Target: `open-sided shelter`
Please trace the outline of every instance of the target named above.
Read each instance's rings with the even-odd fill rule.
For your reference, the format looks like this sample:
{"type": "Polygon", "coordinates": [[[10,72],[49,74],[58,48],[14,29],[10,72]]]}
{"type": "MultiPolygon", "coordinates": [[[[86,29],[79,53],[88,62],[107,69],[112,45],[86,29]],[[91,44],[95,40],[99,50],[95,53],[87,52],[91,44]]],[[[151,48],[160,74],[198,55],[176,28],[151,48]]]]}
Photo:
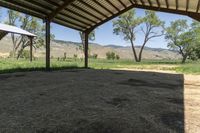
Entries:
{"type": "Polygon", "coordinates": [[[32,52],[33,38],[37,36],[25,30],[18,28],[18,27],[5,24],[1,24],[0,22],[0,40],[4,38],[8,33],[18,34],[27,36],[30,40],[30,61],[32,61],[32,52]]]}
{"type": "Polygon", "coordinates": [[[46,24],[46,68],[49,69],[50,67],[50,23],[53,22],[76,30],[84,32],[85,36],[85,67],[88,67],[88,34],[97,27],[104,23],[125,12],[133,8],[139,8],[157,11],[172,13],[184,15],[188,16],[200,21],[200,0],[0,0],[0,6],[1,6],[18,11],[37,17],[43,19],[46,24]]]}

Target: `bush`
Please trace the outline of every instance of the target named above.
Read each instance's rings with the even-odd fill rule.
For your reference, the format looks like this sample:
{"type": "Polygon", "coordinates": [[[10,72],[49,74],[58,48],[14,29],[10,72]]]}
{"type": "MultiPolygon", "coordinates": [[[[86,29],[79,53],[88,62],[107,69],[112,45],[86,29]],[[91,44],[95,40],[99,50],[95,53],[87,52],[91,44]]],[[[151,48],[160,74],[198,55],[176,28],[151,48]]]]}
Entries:
{"type": "Polygon", "coordinates": [[[98,58],[98,54],[92,54],[94,55],[90,55],[89,58],[96,59],[98,58]]]}
{"type": "Polygon", "coordinates": [[[110,59],[114,60],[115,58],[115,53],[113,52],[108,52],[106,53],[106,57],[108,60],[112,60],[110,59]]]}
{"type": "Polygon", "coordinates": [[[30,51],[28,50],[23,50],[19,57],[19,58],[23,58],[28,59],[30,58],[30,51]]]}
{"type": "Polygon", "coordinates": [[[75,62],[77,60],[78,56],[79,55],[75,54],[74,55],[75,62]]]}
{"type": "Polygon", "coordinates": [[[118,60],[120,59],[120,56],[118,55],[117,54],[115,58],[118,60]]]}
{"type": "Polygon", "coordinates": [[[115,59],[118,60],[120,59],[120,56],[115,54],[114,52],[108,52],[106,53],[106,57],[108,60],[112,60],[110,59],[115,60],[115,59]]]}
{"type": "Polygon", "coordinates": [[[9,58],[15,57],[13,56],[15,55],[12,50],[9,54],[9,58]]]}

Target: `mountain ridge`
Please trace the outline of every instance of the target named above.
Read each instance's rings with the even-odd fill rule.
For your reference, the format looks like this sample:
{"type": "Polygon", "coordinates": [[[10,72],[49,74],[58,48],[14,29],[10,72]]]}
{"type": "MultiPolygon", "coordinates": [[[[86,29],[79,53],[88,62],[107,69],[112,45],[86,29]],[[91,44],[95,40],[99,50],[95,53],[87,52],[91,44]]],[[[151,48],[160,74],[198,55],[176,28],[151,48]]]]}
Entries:
{"type": "MultiPolygon", "coordinates": [[[[51,41],[51,56],[52,58],[56,58],[60,57],[61,59],[66,53],[67,57],[73,58],[76,54],[78,58],[83,58],[84,56],[83,52],[80,48],[81,43],[79,42],[68,41],[58,40],[53,40],[55,41],[51,41]]],[[[131,47],[132,46],[120,46],[111,44],[109,45],[103,45],[96,43],[90,43],[89,46],[89,54],[92,55],[97,54],[99,59],[100,58],[106,58],[106,53],[109,52],[113,52],[120,56],[121,59],[133,59],[133,53],[131,47]]],[[[143,59],[177,59],[181,58],[180,54],[177,53],[179,52],[168,50],[169,49],[155,48],[145,47],[143,53],[143,59]]],[[[5,58],[9,56],[10,51],[12,51],[12,42],[10,37],[4,37],[0,42],[0,57],[5,57],[5,58]]],[[[45,47],[40,48],[33,51],[35,57],[45,57],[45,47]]],[[[136,46],[136,52],[139,53],[140,47],[141,46],[136,46]]],[[[26,49],[29,50],[28,46],[26,49]]]]}

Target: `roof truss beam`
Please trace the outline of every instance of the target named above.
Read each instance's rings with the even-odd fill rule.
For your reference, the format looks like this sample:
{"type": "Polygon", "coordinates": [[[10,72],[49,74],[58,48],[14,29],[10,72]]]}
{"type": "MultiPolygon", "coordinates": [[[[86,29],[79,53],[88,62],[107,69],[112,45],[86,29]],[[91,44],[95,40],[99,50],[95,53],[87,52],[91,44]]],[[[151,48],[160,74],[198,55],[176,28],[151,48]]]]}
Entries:
{"type": "Polygon", "coordinates": [[[139,8],[144,9],[157,11],[164,12],[173,13],[183,15],[185,15],[197,20],[200,21],[200,15],[197,13],[189,12],[181,11],[183,10],[170,9],[159,7],[153,7],[142,5],[132,4],[134,5],[132,5],[121,11],[108,18],[93,26],[86,30],[90,31],[94,30],[97,27],[116,17],[120,15],[133,8],[139,8]]]}
{"type": "Polygon", "coordinates": [[[63,4],[60,6],[54,11],[49,15],[48,20],[51,21],[52,21],[52,20],[57,14],[63,10],[69,5],[76,0],[65,0],[63,4]]]}

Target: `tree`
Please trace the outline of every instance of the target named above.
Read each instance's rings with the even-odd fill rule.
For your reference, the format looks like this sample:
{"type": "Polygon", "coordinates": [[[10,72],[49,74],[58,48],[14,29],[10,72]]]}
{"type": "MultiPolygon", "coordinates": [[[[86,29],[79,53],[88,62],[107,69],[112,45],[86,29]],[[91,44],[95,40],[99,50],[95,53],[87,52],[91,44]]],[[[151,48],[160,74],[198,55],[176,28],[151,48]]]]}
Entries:
{"type": "MultiPolygon", "coordinates": [[[[20,17],[20,13],[16,11],[10,10],[7,11],[8,15],[8,20],[5,22],[6,24],[16,26],[16,24],[20,17]]],[[[15,57],[16,51],[16,46],[19,45],[20,42],[18,42],[20,38],[20,36],[15,36],[15,34],[13,33],[11,33],[11,37],[13,45],[12,56],[13,57],[15,57]]]]}
{"type": "MultiPolygon", "coordinates": [[[[39,19],[35,17],[33,17],[29,15],[20,13],[12,10],[8,10],[8,20],[5,22],[10,25],[17,26],[38,36],[34,38],[33,43],[33,47],[36,49],[42,46],[44,46],[45,31],[45,27],[43,24],[42,20],[39,19]]],[[[18,51],[17,58],[18,59],[23,52],[23,51],[26,47],[30,46],[30,39],[26,36],[23,35],[19,36],[19,35],[17,36],[13,34],[12,33],[13,51],[13,56],[15,57],[17,51],[18,51]]],[[[51,39],[55,38],[54,37],[53,33],[52,35],[51,33],[51,39]]]]}
{"type": "Polygon", "coordinates": [[[137,55],[135,47],[134,42],[136,38],[135,35],[137,31],[136,29],[138,25],[140,25],[142,22],[142,18],[137,17],[135,11],[135,9],[134,9],[132,10],[131,10],[119,16],[118,19],[114,20],[113,22],[113,26],[114,28],[113,33],[117,35],[122,35],[124,39],[124,40],[129,41],[130,41],[132,48],[133,53],[135,58],[136,63],[137,62],[139,61],[137,55]]]}
{"type": "Polygon", "coordinates": [[[195,35],[196,39],[195,46],[194,45],[195,49],[194,47],[194,53],[192,54],[192,58],[190,55],[190,59],[195,60],[200,59],[200,35],[199,37],[200,33],[200,22],[196,21],[193,21],[193,23],[191,25],[192,28],[194,33],[197,33],[195,34],[196,36],[195,35]]]}
{"type": "Polygon", "coordinates": [[[187,20],[178,20],[171,22],[170,26],[166,28],[166,33],[165,38],[168,42],[168,47],[174,50],[177,50],[182,56],[182,63],[186,63],[185,62],[188,57],[194,56],[192,55],[194,54],[196,45],[200,43],[198,43],[197,33],[196,35],[197,26],[196,28],[194,21],[190,26],[187,24],[187,20]]]}
{"type": "MultiPolygon", "coordinates": [[[[45,27],[44,26],[42,23],[42,21],[36,18],[25,14],[25,15],[22,14],[19,19],[19,21],[21,24],[21,28],[30,32],[37,35],[37,36],[34,40],[34,44],[33,46],[35,49],[40,47],[43,46],[44,46],[45,27]]],[[[26,47],[30,46],[30,39],[26,36],[21,36],[21,38],[20,42],[16,47],[17,50],[18,48],[18,52],[17,59],[19,58],[23,51],[26,47]]],[[[53,36],[52,34],[51,37],[53,36]]]]}
{"type": "Polygon", "coordinates": [[[143,18],[143,22],[145,26],[145,29],[143,26],[141,29],[144,34],[144,40],[141,48],[139,54],[139,59],[138,61],[140,62],[142,58],[142,53],[145,46],[148,42],[149,41],[154,38],[159,37],[164,35],[164,22],[160,20],[154,11],[152,11],[146,10],[145,13],[145,17],[143,18]]]}
{"type": "MultiPolygon", "coordinates": [[[[84,52],[85,47],[84,49],[85,45],[85,39],[84,32],[79,32],[80,37],[81,39],[82,45],[80,46],[79,47],[80,50],[84,52]]],[[[94,41],[95,39],[95,31],[94,30],[89,34],[88,38],[89,40],[94,41]]]]}
{"type": "Polygon", "coordinates": [[[113,21],[114,33],[117,35],[122,35],[126,41],[130,41],[135,59],[136,62],[140,62],[142,58],[143,49],[148,42],[149,41],[154,38],[162,36],[164,33],[163,29],[164,25],[164,22],[159,19],[154,11],[150,11],[146,10],[145,13],[145,17],[141,18],[136,16],[135,9],[133,10],[131,10],[121,15],[120,15],[118,19],[113,21]],[[139,25],[140,25],[143,24],[142,26],[146,26],[144,27],[146,28],[142,27],[141,28],[142,33],[144,33],[144,39],[142,45],[142,46],[139,52],[139,56],[138,57],[135,49],[134,42],[136,39],[136,33],[140,30],[137,30],[139,25]]]}

